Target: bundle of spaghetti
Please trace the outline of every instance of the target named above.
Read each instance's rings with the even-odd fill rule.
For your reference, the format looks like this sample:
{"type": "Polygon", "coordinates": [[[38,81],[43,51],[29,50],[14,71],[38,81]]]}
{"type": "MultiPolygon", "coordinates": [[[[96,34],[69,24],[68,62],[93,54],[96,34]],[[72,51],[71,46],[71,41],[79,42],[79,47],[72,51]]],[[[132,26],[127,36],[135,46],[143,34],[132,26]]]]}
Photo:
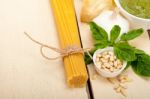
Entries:
{"type": "MultiPolygon", "coordinates": [[[[69,46],[71,46],[75,45],[81,48],[81,43],[80,41],[78,29],[76,19],[73,2],[73,0],[50,0],[56,24],[59,36],[61,48],[63,49],[69,46]]],[[[66,56],[63,58],[64,64],[65,69],[67,78],[67,82],[70,87],[81,87],[85,85],[87,81],[88,77],[85,64],[84,62],[84,58],[83,54],[79,53],[75,53],[68,56],[66,56]]]]}

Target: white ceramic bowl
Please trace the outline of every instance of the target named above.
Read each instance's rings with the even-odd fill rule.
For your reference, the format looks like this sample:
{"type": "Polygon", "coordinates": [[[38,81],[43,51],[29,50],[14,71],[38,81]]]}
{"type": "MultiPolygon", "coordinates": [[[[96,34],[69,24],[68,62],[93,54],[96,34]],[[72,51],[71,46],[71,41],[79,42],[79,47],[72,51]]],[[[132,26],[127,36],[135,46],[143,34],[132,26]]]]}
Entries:
{"type": "Polygon", "coordinates": [[[125,61],[123,61],[123,65],[122,68],[117,70],[118,71],[110,72],[106,71],[100,68],[96,63],[96,58],[97,54],[104,53],[102,52],[108,51],[112,51],[113,53],[113,47],[106,47],[108,48],[100,49],[96,50],[94,54],[93,55],[93,60],[95,68],[98,73],[104,77],[110,77],[108,78],[115,77],[121,73],[125,68],[127,64],[127,62],[125,61]]]}
{"type": "Polygon", "coordinates": [[[141,27],[145,29],[146,30],[150,29],[150,19],[147,19],[141,18],[131,14],[124,9],[121,5],[119,0],[114,0],[116,5],[119,9],[122,14],[131,22],[132,26],[132,28],[141,28],[141,27]]]}

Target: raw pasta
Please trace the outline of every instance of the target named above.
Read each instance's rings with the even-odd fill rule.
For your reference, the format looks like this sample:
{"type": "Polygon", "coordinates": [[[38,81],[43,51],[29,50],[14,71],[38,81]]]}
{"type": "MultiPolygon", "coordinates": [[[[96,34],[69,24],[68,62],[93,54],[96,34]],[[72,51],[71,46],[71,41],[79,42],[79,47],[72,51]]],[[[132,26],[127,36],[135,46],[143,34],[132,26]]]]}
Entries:
{"type": "MultiPolygon", "coordinates": [[[[53,11],[56,24],[59,36],[61,48],[66,48],[68,46],[77,45],[75,46],[81,47],[81,46],[78,29],[76,19],[73,3],[73,1],[71,0],[49,0],[51,1],[52,9],[53,11]]],[[[84,60],[83,54],[79,53],[75,54],[73,54],[65,57],[63,58],[64,64],[65,69],[67,78],[67,82],[70,87],[81,87],[86,84],[88,77],[84,60]]]]}

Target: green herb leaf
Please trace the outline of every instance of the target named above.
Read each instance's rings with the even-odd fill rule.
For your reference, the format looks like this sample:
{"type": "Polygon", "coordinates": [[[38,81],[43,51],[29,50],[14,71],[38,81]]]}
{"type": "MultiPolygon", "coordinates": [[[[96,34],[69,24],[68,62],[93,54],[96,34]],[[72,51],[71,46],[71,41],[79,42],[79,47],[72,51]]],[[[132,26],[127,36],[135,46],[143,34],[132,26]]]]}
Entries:
{"type": "MultiPolygon", "coordinates": [[[[91,22],[89,23],[93,38],[95,42],[94,47],[95,45],[95,49],[90,52],[90,53],[93,57],[93,55],[96,49],[104,48],[108,46],[113,46],[114,48],[114,52],[118,59],[124,60],[128,62],[126,69],[131,65],[135,73],[141,76],[150,77],[150,56],[145,53],[144,51],[137,49],[136,48],[129,45],[127,41],[131,40],[139,36],[143,33],[144,30],[142,29],[135,29],[130,31],[125,34],[121,35],[120,41],[117,44],[116,41],[117,39],[120,34],[121,28],[117,25],[115,25],[112,29],[110,33],[110,42],[108,39],[108,35],[106,31],[101,27],[96,24],[97,23],[91,22]]],[[[89,64],[93,62],[93,61],[87,53],[85,53],[85,57],[84,57],[86,65],[87,64],[89,64]]]]}
{"type": "Polygon", "coordinates": [[[101,27],[96,24],[97,23],[91,22],[89,23],[90,27],[90,28],[92,32],[93,39],[96,41],[107,41],[108,40],[108,36],[106,31],[101,27]]]}
{"type": "Polygon", "coordinates": [[[114,47],[114,52],[117,57],[118,58],[122,60],[130,61],[134,61],[136,59],[136,55],[135,55],[133,47],[132,47],[126,42],[119,42],[121,43],[117,43],[114,47]]]}
{"type": "Polygon", "coordinates": [[[128,60],[127,65],[124,70],[127,70],[131,65],[131,61],[129,61],[128,60]]]}
{"type": "Polygon", "coordinates": [[[87,65],[93,62],[93,61],[87,53],[85,53],[84,58],[85,64],[87,65]]]}
{"type": "Polygon", "coordinates": [[[144,54],[145,52],[139,49],[134,49],[135,54],[139,54],[138,55],[140,54],[144,54]]]}
{"type": "Polygon", "coordinates": [[[97,43],[96,41],[94,45],[96,49],[99,49],[107,47],[109,44],[109,42],[107,41],[97,41],[97,43]]]}
{"type": "Polygon", "coordinates": [[[121,28],[117,25],[115,25],[110,32],[110,41],[113,45],[114,43],[120,34],[121,28]]]}
{"type": "MultiPolygon", "coordinates": [[[[86,53],[84,55],[84,60],[86,65],[87,65],[93,62],[93,61],[90,56],[86,53]]],[[[96,50],[97,49],[93,49],[93,50],[89,52],[92,57],[93,55],[96,50]]]]}
{"type": "Polygon", "coordinates": [[[122,41],[128,41],[133,39],[141,35],[144,31],[141,27],[140,29],[137,29],[129,31],[129,32],[122,35],[121,38],[122,41]]]}
{"type": "Polygon", "coordinates": [[[146,54],[141,54],[139,55],[138,55],[136,60],[132,62],[131,61],[132,68],[136,74],[140,75],[141,76],[149,77],[150,75],[150,56],[146,54]]]}

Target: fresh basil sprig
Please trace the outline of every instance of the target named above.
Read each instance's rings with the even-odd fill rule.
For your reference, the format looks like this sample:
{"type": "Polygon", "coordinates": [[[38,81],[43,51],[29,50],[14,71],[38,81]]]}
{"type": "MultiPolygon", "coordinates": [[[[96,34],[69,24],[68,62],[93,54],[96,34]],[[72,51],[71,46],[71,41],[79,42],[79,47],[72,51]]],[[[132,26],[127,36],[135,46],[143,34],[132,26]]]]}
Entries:
{"type": "Polygon", "coordinates": [[[92,32],[93,39],[96,41],[107,41],[108,40],[108,36],[106,31],[101,27],[96,24],[97,23],[91,22],[89,23],[90,27],[90,28],[92,32]]]}
{"type": "Polygon", "coordinates": [[[136,58],[136,56],[134,52],[134,48],[131,46],[126,42],[119,42],[115,44],[114,47],[114,52],[117,57],[118,58],[122,60],[131,61],[135,60],[136,58]]]}
{"type": "MultiPolygon", "coordinates": [[[[116,25],[111,29],[110,34],[110,39],[109,41],[108,34],[103,28],[99,26],[95,23],[94,22],[90,22],[89,24],[91,32],[92,32],[92,36],[94,40],[94,47],[95,45],[94,51],[93,49],[90,53],[92,56],[96,50],[99,49],[101,49],[110,46],[114,47],[114,52],[118,59],[124,60],[128,62],[128,67],[127,65],[126,69],[130,66],[131,66],[135,73],[141,76],[143,76],[150,77],[150,55],[146,54],[144,51],[137,49],[129,44],[128,41],[136,38],[142,34],[144,30],[142,28],[138,29],[135,29],[121,35],[120,34],[121,29],[120,26],[116,25]],[[120,39],[119,37],[120,35],[120,39]]],[[[91,58],[85,53],[85,60],[86,64],[89,64],[93,62],[91,58]]]]}
{"type": "Polygon", "coordinates": [[[148,77],[150,77],[150,56],[144,53],[142,54],[137,55],[137,59],[131,62],[132,69],[133,69],[135,73],[141,76],[148,77]]]}
{"type": "Polygon", "coordinates": [[[141,27],[140,29],[136,29],[129,31],[129,32],[122,35],[121,38],[122,41],[127,41],[132,40],[137,37],[141,35],[144,31],[141,27]]]}
{"type": "MultiPolygon", "coordinates": [[[[93,61],[90,56],[86,53],[85,52],[84,59],[85,63],[88,64],[93,63],[93,61]]],[[[98,49],[94,48],[96,49],[91,50],[89,53],[92,57],[94,53],[94,52],[98,49]]]]}
{"type": "Polygon", "coordinates": [[[119,36],[120,34],[121,28],[117,25],[116,25],[111,29],[110,34],[110,41],[112,45],[113,45],[119,36]]]}

